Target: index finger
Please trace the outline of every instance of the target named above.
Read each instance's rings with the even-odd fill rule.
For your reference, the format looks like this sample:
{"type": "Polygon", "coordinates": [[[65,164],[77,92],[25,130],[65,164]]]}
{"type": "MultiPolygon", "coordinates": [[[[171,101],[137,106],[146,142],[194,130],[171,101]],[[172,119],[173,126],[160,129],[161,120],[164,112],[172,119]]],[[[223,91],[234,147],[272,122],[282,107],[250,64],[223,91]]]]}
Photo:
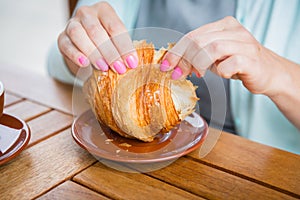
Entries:
{"type": "Polygon", "coordinates": [[[164,57],[164,58],[160,67],[161,71],[169,71],[175,68],[176,67],[183,56],[185,52],[187,47],[194,42],[186,35],[180,39],[174,46],[174,47],[169,50],[164,57]]]}
{"type": "Polygon", "coordinates": [[[103,12],[98,12],[98,18],[99,18],[102,25],[107,32],[111,39],[111,40],[115,46],[122,58],[130,68],[135,68],[137,65],[138,60],[136,51],[133,45],[133,43],[127,30],[125,26],[118,16],[117,15],[114,9],[107,3],[103,3],[101,11],[103,12]]]}
{"type": "Polygon", "coordinates": [[[239,22],[233,17],[229,16],[218,21],[204,25],[192,31],[187,34],[181,39],[179,41],[172,49],[168,51],[163,60],[163,62],[161,66],[161,70],[164,71],[168,71],[173,69],[177,66],[180,61],[182,57],[191,64],[191,63],[197,52],[201,50],[202,47],[197,43],[196,39],[199,35],[226,30],[229,30],[240,26],[239,22]]]}

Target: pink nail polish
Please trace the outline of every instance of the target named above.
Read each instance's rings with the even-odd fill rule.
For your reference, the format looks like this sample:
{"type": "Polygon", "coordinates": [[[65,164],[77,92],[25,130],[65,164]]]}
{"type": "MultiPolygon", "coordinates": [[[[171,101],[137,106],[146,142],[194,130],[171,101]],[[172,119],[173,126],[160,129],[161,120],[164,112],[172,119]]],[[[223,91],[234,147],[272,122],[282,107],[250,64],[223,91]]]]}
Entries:
{"type": "Polygon", "coordinates": [[[97,60],[96,63],[97,66],[99,70],[104,71],[108,71],[109,68],[106,62],[101,58],[97,60]]]}
{"type": "Polygon", "coordinates": [[[83,56],[80,56],[78,59],[79,63],[83,66],[87,66],[89,62],[87,58],[83,56]]]}
{"type": "Polygon", "coordinates": [[[113,64],[114,69],[118,72],[116,73],[123,74],[126,72],[126,66],[120,61],[115,61],[113,64]]]}
{"type": "Polygon", "coordinates": [[[138,63],[138,59],[134,56],[133,55],[129,55],[126,59],[127,64],[129,67],[129,68],[133,69],[137,67],[138,63]]]}
{"type": "Polygon", "coordinates": [[[160,66],[160,70],[164,72],[168,71],[170,69],[170,65],[168,61],[169,60],[164,59],[166,60],[163,60],[160,66]]]}
{"type": "Polygon", "coordinates": [[[183,74],[182,70],[178,67],[175,67],[173,73],[172,71],[171,78],[174,80],[179,80],[177,79],[181,78],[182,74],[183,74]]]}

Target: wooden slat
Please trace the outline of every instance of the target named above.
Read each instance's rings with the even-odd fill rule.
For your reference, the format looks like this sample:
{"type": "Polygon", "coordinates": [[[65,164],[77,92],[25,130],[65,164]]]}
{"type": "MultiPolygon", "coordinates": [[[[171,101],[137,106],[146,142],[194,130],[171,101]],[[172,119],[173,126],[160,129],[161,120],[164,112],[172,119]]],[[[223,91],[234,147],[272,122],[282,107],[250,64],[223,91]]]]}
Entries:
{"type": "Polygon", "coordinates": [[[25,101],[20,102],[6,108],[4,110],[5,113],[14,115],[24,120],[25,121],[27,121],[35,117],[51,110],[50,108],[46,107],[36,103],[34,103],[30,101],[25,100],[25,101]]]}
{"type": "MultiPolygon", "coordinates": [[[[213,150],[204,158],[201,160],[207,163],[224,169],[230,171],[235,174],[238,174],[249,177],[257,181],[265,183],[271,186],[277,187],[296,194],[297,194],[300,199],[300,175],[299,171],[300,167],[300,162],[299,155],[294,154],[250,141],[238,136],[226,133],[223,133],[213,150]]],[[[198,158],[199,152],[196,151],[189,155],[197,160],[198,158]]]]}
{"type": "Polygon", "coordinates": [[[101,193],[102,193],[111,198],[116,199],[147,199],[145,200],[152,199],[201,199],[201,198],[160,181],[152,178],[143,174],[137,173],[128,173],[117,171],[113,169],[107,167],[100,163],[95,164],[74,177],[75,181],[101,193]]]}
{"type": "Polygon", "coordinates": [[[40,195],[41,195],[54,186],[70,178],[80,171],[92,164],[96,160],[90,154],[79,147],[73,140],[70,133],[70,129],[67,130],[29,148],[24,151],[17,157],[8,163],[0,167],[0,181],[1,185],[0,189],[1,199],[31,199],[40,195]]]}
{"type": "Polygon", "coordinates": [[[43,115],[28,122],[28,124],[31,130],[31,139],[29,145],[30,146],[36,143],[41,140],[50,136],[55,133],[68,127],[72,124],[72,121],[73,117],[69,115],[53,110],[43,115]]]}
{"type": "Polygon", "coordinates": [[[14,103],[18,102],[22,100],[23,99],[15,95],[11,94],[7,92],[5,94],[4,107],[6,107],[14,103]]]}
{"type": "Polygon", "coordinates": [[[0,63],[0,79],[5,86],[6,90],[10,92],[31,100],[36,101],[44,105],[72,114],[72,86],[58,82],[45,75],[35,73],[31,71],[25,70],[17,66],[10,66],[4,63],[0,63]],[[18,78],[21,70],[22,78],[18,78]]]}
{"type": "MultiPolygon", "coordinates": [[[[300,190],[299,185],[300,181],[298,172],[300,167],[299,155],[295,155],[231,135],[223,134],[213,151],[203,159],[198,159],[198,152],[194,152],[185,158],[180,159],[168,167],[151,173],[148,177],[142,174],[129,174],[115,171],[100,164],[94,165],[76,176],[75,180],[95,190],[116,198],[132,197],[149,198],[149,194],[155,193],[162,194],[159,188],[167,189],[165,195],[182,198],[183,187],[187,191],[209,198],[226,199],[230,198],[261,199],[267,198],[272,199],[288,199],[292,197],[299,197],[300,190]],[[146,192],[137,190],[136,188],[146,188],[146,192]],[[171,195],[168,190],[176,192],[171,195]],[[179,189],[168,184],[176,185],[179,189]],[[131,193],[127,193],[127,187],[131,193]],[[150,175],[158,179],[149,177],[150,175]],[[115,193],[116,189],[121,189],[115,193]]],[[[9,163],[0,167],[0,199],[30,199],[42,194],[90,165],[95,159],[76,145],[72,140],[68,130],[58,134],[30,147],[9,163]]],[[[0,64],[0,79],[5,85],[7,93],[14,95],[72,114],[72,87],[57,82],[46,76],[36,75],[31,72],[20,70],[16,67],[0,64]],[[15,78],[22,72],[22,79],[15,78]]],[[[48,112],[35,108],[27,110],[29,114],[21,107],[14,111],[23,113],[23,118],[29,120],[48,112]]],[[[26,104],[27,100],[6,107],[5,111],[19,105],[26,104]]],[[[42,130],[42,126],[36,129],[42,130]]],[[[185,194],[195,196],[187,192],[185,194]]]]}
{"type": "Polygon", "coordinates": [[[181,188],[185,188],[189,192],[202,196],[209,199],[263,199],[261,200],[270,199],[295,199],[295,198],[271,189],[265,187],[247,180],[210,167],[191,160],[186,158],[181,158],[167,167],[157,171],[151,172],[148,174],[150,175],[181,188]]]}
{"type": "Polygon", "coordinates": [[[108,200],[108,198],[97,193],[82,186],[71,181],[67,181],[62,184],[56,187],[52,190],[48,192],[44,195],[36,199],[41,200],[53,200],[57,199],[57,200],[61,199],[76,200],[85,200],[83,199],[90,200],[108,200]]]}

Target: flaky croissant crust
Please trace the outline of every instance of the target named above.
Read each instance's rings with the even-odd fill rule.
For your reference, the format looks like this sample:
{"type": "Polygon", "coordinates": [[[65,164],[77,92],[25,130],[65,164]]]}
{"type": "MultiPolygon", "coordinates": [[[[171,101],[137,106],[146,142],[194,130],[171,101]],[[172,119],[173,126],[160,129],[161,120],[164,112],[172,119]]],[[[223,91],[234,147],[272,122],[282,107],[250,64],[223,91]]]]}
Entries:
{"type": "Polygon", "coordinates": [[[159,68],[159,63],[168,50],[163,48],[158,51],[155,51],[154,45],[145,41],[139,41],[134,43],[139,59],[139,66],[135,69],[128,69],[125,74],[120,75],[111,70],[104,72],[93,70],[91,77],[84,83],[84,91],[93,111],[99,122],[106,125],[116,132],[125,137],[134,138],[147,142],[152,141],[158,133],[165,133],[169,131],[188,115],[192,113],[198,98],[196,97],[195,88],[190,81],[185,79],[174,81],[170,79],[170,73],[161,72],[159,68]]]}

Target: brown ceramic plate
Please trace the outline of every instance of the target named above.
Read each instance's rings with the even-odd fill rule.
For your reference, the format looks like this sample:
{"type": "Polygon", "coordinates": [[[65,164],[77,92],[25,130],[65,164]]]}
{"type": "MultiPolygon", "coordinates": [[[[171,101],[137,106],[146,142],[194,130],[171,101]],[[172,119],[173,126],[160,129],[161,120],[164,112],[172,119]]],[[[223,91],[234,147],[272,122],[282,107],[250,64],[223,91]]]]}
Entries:
{"type": "Polygon", "coordinates": [[[0,151],[0,165],[1,165],[9,161],[18,155],[24,150],[28,143],[30,139],[30,130],[26,123],[22,120],[14,116],[7,114],[3,113],[3,114],[0,119],[0,124],[8,127],[14,129],[19,132],[20,130],[20,134],[16,142],[3,154],[0,151]]]}
{"type": "Polygon", "coordinates": [[[159,162],[174,159],[189,153],[199,147],[203,142],[208,132],[208,126],[204,119],[197,114],[194,113],[168,133],[158,135],[153,142],[146,143],[138,140],[125,138],[120,136],[107,127],[99,124],[91,110],[88,110],[75,119],[72,126],[72,135],[75,141],[83,148],[87,150],[92,154],[97,157],[120,162],[135,163],[144,163],[159,162]]]}

